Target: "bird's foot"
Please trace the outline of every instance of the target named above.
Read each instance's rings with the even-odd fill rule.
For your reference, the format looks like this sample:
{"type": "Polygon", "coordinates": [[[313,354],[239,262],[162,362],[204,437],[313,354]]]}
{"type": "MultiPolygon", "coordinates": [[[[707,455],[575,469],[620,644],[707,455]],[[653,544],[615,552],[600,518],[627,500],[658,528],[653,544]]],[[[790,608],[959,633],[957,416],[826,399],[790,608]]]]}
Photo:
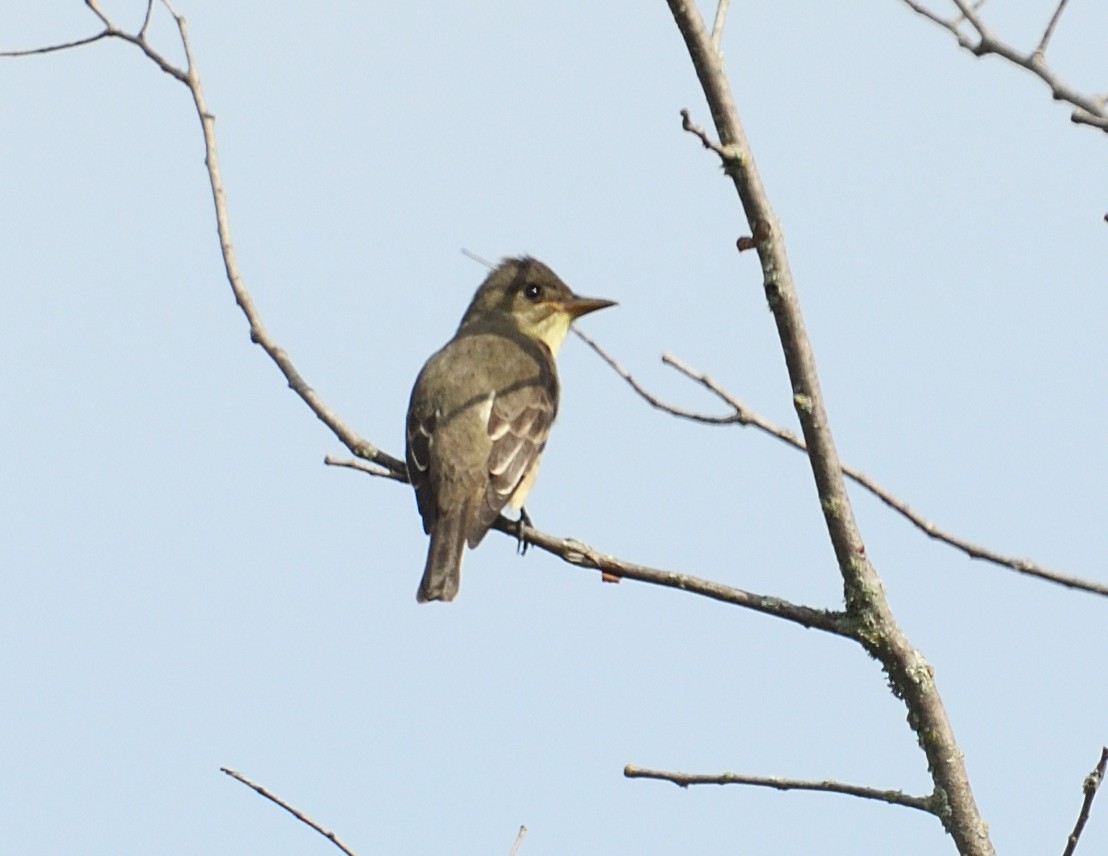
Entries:
{"type": "Polygon", "coordinates": [[[532,527],[532,521],[525,509],[521,507],[519,519],[516,523],[517,548],[520,555],[525,555],[530,545],[525,530],[532,527]]]}

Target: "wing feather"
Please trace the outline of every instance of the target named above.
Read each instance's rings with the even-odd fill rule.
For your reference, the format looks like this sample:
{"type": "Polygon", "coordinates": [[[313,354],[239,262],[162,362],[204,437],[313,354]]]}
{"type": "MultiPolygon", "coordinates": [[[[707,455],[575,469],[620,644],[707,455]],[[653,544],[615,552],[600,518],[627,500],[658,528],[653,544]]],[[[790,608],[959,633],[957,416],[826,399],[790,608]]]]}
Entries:
{"type": "Polygon", "coordinates": [[[469,546],[476,546],[517,489],[537,463],[546,443],[555,412],[554,402],[548,392],[538,385],[529,385],[497,396],[492,403],[487,428],[491,446],[488,458],[488,481],[482,501],[478,506],[468,534],[469,546]]]}
{"type": "Polygon", "coordinates": [[[415,491],[425,533],[431,532],[438,517],[437,505],[434,500],[429,471],[432,451],[433,436],[438,419],[438,410],[419,418],[421,414],[410,412],[406,430],[406,460],[409,479],[415,491]]]}

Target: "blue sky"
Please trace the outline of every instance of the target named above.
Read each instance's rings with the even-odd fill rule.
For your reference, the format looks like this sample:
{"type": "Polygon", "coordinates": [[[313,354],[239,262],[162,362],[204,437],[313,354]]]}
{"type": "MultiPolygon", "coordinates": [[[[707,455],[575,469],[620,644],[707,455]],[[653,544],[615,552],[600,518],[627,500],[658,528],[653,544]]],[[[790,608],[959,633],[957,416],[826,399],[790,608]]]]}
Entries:
{"type": "MultiPolygon", "coordinates": [[[[926,793],[926,764],[878,667],[852,644],[720,604],[629,582],[614,585],[494,534],[466,559],[460,598],[448,607],[414,603],[426,545],[410,489],[321,464],[343,449],[290,391],[248,334],[222,273],[196,118],[184,89],[122,42],[0,64],[4,287],[0,288],[0,498],[0,687],[0,823],[7,852],[118,854],[328,853],[331,844],[218,771],[238,768],[324,823],[364,856],[375,852],[507,853],[521,823],[530,829],[520,853],[953,853],[931,817],[850,798],[624,780],[624,764],[839,780],[926,793]]],[[[691,408],[723,412],[711,397],[659,363],[666,350],[707,372],[761,414],[795,428],[788,385],[755,258],[734,253],[742,212],[714,157],[680,129],[681,107],[706,127],[710,119],[666,4],[324,4],[277,15],[270,3],[181,0],[217,129],[239,266],[269,328],[324,399],[369,440],[400,455],[408,391],[423,360],[449,337],[484,270],[460,254],[536,254],[580,292],[620,301],[581,324],[656,393],[691,408]]],[[[961,535],[1079,576],[1107,580],[1104,250],[1108,247],[1108,140],[1081,127],[1024,71],[969,56],[899,2],[733,4],[723,44],[739,110],[783,228],[841,455],[940,524],[961,535]]],[[[1058,852],[1075,819],[1083,779],[1108,737],[1102,599],[1015,577],[930,541],[864,493],[854,492],[861,529],[899,621],[931,663],[998,852],[1058,852]]],[[[653,411],[573,337],[560,355],[564,402],[529,509],[539,527],[625,558],[827,608],[840,604],[840,584],[804,458],[749,429],[699,427],[653,411]]],[[[1052,41],[1051,58],[1075,85],[1103,90],[1108,8],[1072,3],[1052,41]]],[[[0,11],[0,48],[28,47],[92,34],[97,22],[81,3],[51,0],[0,11]]],[[[1000,33],[1033,45],[1054,3],[987,6],[1000,33]]],[[[1108,848],[1108,805],[1098,806],[1079,853],[1108,848]]],[[[118,1],[104,8],[135,26],[146,4],[118,1]]],[[[153,38],[177,57],[168,18],[158,17],[153,38]]]]}

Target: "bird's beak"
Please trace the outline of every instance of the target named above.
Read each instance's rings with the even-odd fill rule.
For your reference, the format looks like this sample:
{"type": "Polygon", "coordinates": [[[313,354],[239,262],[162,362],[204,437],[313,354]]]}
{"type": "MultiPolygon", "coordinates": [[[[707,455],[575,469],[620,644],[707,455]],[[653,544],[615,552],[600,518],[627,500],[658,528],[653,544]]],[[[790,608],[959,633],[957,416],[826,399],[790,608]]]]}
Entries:
{"type": "Polygon", "coordinates": [[[603,299],[575,296],[563,302],[562,307],[571,317],[575,319],[594,311],[616,305],[615,301],[603,299]]]}

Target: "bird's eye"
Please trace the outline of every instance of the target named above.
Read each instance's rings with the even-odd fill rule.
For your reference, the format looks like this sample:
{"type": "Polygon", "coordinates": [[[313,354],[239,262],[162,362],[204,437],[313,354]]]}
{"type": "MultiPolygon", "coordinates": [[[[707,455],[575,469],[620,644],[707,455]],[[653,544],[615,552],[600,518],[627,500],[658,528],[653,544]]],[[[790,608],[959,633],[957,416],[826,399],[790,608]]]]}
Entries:
{"type": "Polygon", "coordinates": [[[523,292],[526,298],[532,301],[538,300],[542,293],[542,289],[541,285],[534,283],[529,283],[524,288],[523,292]]]}

